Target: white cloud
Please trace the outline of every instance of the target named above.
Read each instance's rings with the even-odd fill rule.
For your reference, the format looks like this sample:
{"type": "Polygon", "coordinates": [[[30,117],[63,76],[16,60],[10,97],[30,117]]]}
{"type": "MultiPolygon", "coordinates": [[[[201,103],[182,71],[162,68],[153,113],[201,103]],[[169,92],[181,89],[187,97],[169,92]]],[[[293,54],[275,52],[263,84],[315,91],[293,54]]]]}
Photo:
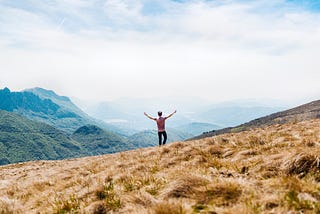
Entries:
{"type": "Polygon", "coordinates": [[[0,87],[8,86],[14,89],[20,89],[38,86],[50,88],[67,95],[85,98],[105,99],[121,97],[172,95],[185,95],[200,96],[215,100],[221,100],[254,97],[288,98],[292,96],[306,96],[320,90],[318,82],[320,79],[318,53],[320,46],[320,14],[285,7],[277,1],[261,1],[257,2],[217,4],[217,2],[192,1],[188,3],[176,3],[169,1],[156,1],[163,5],[161,13],[149,15],[143,12],[145,2],[136,0],[78,1],[54,1],[50,6],[33,0],[38,12],[0,5],[0,12],[4,15],[0,20],[0,57],[1,77],[0,87]]]}

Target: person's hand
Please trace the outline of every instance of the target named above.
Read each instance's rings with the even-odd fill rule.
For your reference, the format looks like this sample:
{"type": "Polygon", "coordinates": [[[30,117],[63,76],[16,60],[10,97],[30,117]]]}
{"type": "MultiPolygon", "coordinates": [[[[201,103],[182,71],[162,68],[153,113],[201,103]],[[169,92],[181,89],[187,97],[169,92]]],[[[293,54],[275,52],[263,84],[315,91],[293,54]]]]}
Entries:
{"type": "Polygon", "coordinates": [[[144,112],[144,115],[147,116],[147,114],[148,113],[144,112]]]}
{"type": "Polygon", "coordinates": [[[176,110],[173,112],[176,113],[178,111],[176,110]]]}

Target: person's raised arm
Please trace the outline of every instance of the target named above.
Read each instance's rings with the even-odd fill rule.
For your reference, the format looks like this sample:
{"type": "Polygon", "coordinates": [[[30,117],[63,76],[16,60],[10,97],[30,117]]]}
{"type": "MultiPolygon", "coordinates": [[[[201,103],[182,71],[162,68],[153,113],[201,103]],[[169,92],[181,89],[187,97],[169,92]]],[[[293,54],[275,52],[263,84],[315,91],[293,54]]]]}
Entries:
{"type": "Polygon", "coordinates": [[[169,115],[165,117],[167,119],[171,117],[171,116],[177,112],[176,109],[174,112],[169,115]]]}
{"type": "Polygon", "coordinates": [[[156,120],[157,119],[150,116],[145,112],[144,111],[144,115],[148,117],[148,118],[152,120],[156,120]]]}

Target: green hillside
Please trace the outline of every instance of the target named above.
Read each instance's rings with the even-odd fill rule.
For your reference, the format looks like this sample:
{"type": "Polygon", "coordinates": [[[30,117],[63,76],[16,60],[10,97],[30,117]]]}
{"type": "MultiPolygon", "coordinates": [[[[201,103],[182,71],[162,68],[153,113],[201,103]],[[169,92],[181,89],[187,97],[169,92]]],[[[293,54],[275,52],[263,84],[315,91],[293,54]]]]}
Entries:
{"type": "Polygon", "coordinates": [[[20,92],[11,92],[8,88],[4,88],[6,89],[0,90],[0,109],[5,110],[11,112],[15,112],[28,118],[34,120],[46,123],[64,131],[71,132],[75,130],[84,124],[89,122],[74,112],[62,107],[55,103],[50,99],[42,99],[37,95],[31,92],[26,91],[20,92]]]}
{"type": "Polygon", "coordinates": [[[35,160],[51,160],[71,158],[104,154],[114,153],[126,150],[130,150],[135,148],[142,147],[140,144],[134,145],[125,138],[111,132],[102,129],[94,125],[87,125],[79,128],[71,135],[64,132],[44,123],[31,120],[15,113],[0,110],[0,165],[35,160]]]}
{"type": "Polygon", "coordinates": [[[0,110],[0,165],[18,162],[23,162],[31,160],[47,160],[62,159],[74,157],[84,156],[87,152],[81,148],[80,144],[69,137],[63,132],[50,126],[40,122],[36,122],[23,117],[17,114],[0,110]]]}
{"type": "Polygon", "coordinates": [[[82,127],[81,127],[75,131],[72,135],[72,138],[80,143],[83,148],[87,150],[90,154],[91,155],[95,155],[112,153],[127,150],[133,149],[134,147],[132,144],[128,143],[126,139],[115,134],[104,130],[94,125],[87,125],[82,127]]]}

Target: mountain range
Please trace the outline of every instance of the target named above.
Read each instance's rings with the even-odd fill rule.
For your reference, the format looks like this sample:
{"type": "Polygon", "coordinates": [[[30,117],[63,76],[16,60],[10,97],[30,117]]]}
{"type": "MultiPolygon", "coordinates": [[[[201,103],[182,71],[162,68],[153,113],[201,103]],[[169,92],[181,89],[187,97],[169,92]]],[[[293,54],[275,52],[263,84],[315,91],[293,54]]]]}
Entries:
{"type": "Polygon", "coordinates": [[[145,118],[141,113],[146,112],[151,115],[156,116],[157,111],[161,110],[165,115],[170,113],[177,108],[178,114],[171,118],[166,126],[194,135],[202,134],[198,131],[209,131],[208,126],[213,127],[210,129],[219,129],[239,125],[248,121],[280,111],[290,107],[279,101],[267,100],[268,101],[250,100],[238,100],[231,102],[213,103],[203,100],[190,97],[189,99],[185,98],[171,97],[167,98],[158,98],[134,99],[124,98],[107,102],[93,103],[86,101],[76,100],[79,106],[92,117],[100,119],[107,123],[129,131],[131,134],[151,128],[152,123],[145,118]]]}
{"type": "MultiPolygon", "coordinates": [[[[116,127],[93,118],[89,116],[79,108],[67,97],[58,95],[53,91],[40,88],[27,89],[21,92],[11,92],[8,88],[4,88],[0,93],[0,165],[5,164],[34,160],[47,159],[45,160],[61,159],[78,157],[111,153],[144,147],[157,145],[157,137],[150,137],[148,132],[152,133],[155,131],[135,132],[132,136],[128,135],[128,131],[116,127]]],[[[192,137],[192,135],[176,130],[171,130],[169,137],[169,142],[178,141],[192,137]]]]}
{"type": "Polygon", "coordinates": [[[28,118],[34,120],[46,123],[58,129],[71,133],[80,127],[87,124],[97,124],[112,130],[116,130],[116,128],[106,124],[100,123],[96,120],[90,117],[72,103],[70,99],[66,97],[56,95],[53,91],[37,88],[21,91],[23,92],[12,92],[7,88],[2,89],[4,90],[0,90],[0,109],[5,110],[11,112],[15,112],[28,118]]]}
{"type": "MultiPolygon", "coordinates": [[[[156,127],[155,123],[143,116],[141,104],[134,103],[131,111],[121,111],[131,108],[120,105],[106,108],[111,112],[118,111],[115,117],[121,117],[125,115],[134,115],[126,119],[136,125],[135,129],[116,127],[115,123],[111,124],[90,116],[84,112],[67,97],[58,95],[53,91],[40,88],[29,89],[19,92],[11,92],[7,87],[0,91],[0,108],[1,112],[0,123],[0,165],[11,163],[43,159],[61,159],[104,154],[158,145],[157,134],[155,130],[140,129],[143,127],[156,127]],[[135,110],[137,115],[132,114],[135,110]]],[[[271,114],[231,128],[223,128],[212,123],[196,122],[196,118],[207,113],[206,121],[214,120],[218,121],[213,111],[209,113],[213,108],[199,108],[199,114],[191,111],[181,115],[177,114],[168,121],[168,143],[190,139],[197,139],[223,133],[236,132],[262,126],[279,123],[283,123],[319,117],[319,100],[293,109],[271,114]]],[[[272,107],[261,107],[249,105],[229,105],[225,112],[233,111],[237,109],[244,114],[251,111],[257,115],[276,110],[272,107]]],[[[221,114],[224,105],[217,105],[214,109],[221,114]]],[[[235,121],[240,121],[234,112],[235,121]]],[[[152,106],[146,110],[151,111],[152,106]]],[[[250,118],[255,114],[250,113],[250,118]]]]}

